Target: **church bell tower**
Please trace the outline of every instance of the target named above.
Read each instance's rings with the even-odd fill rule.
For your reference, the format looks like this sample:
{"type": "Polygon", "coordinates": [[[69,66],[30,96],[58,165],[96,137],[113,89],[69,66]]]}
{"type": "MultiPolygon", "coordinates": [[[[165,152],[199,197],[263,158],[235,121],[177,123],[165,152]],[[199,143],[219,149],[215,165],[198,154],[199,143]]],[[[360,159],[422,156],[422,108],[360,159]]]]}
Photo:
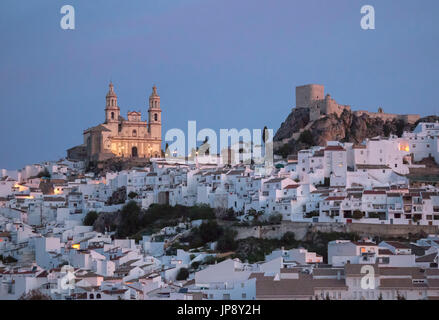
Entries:
{"type": "Polygon", "coordinates": [[[149,98],[148,121],[148,127],[151,139],[161,140],[161,114],[160,101],[160,97],[157,93],[157,89],[154,84],[152,93],[149,98]]]}
{"type": "Polygon", "coordinates": [[[106,123],[111,123],[118,122],[119,117],[120,113],[120,109],[118,106],[116,93],[114,91],[114,85],[110,81],[109,87],[109,91],[106,96],[106,106],[105,110],[106,116],[106,123]]]}

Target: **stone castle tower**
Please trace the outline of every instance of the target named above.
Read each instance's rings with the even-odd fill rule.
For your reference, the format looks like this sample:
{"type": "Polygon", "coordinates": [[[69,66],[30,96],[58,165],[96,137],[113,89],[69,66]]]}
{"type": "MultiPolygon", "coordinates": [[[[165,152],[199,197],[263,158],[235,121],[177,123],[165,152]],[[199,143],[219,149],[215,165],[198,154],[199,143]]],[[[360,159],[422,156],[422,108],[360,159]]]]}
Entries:
{"type": "MultiPolygon", "coordinates": [[[[314,121],[324,116],[331,114],[335,114],[339,116],[346,110],[351,111],[351,107],[348,105],[342,105],[337,103],[329,94],[325,94],[323,85],[314,84],[305,85],[296,87],[296,108],[305,108],[309,110],[310,121],[314,121]]],[[[385,113],[381,107],[380,107],[377,112],[364,111],[364,110],[353,111],[354,114],[358,116],[365,114],[370,117],[383,119],[384,121],[398,119],[402,120],[408,123],[414,123],[421,118],[418,114],[403,114],[405,115],[385,113]]]]}

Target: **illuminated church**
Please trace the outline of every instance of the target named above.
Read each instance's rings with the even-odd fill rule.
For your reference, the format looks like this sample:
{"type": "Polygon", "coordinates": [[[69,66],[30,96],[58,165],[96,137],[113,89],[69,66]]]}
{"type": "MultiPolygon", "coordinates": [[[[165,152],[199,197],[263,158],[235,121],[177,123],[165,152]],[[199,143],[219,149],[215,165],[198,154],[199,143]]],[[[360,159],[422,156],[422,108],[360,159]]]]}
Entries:
{"type": "Polygon", "coordinates": [[[149,158],[161,156],[161,117],[160,96],[158,95],[156,86],[152,87],[152,92],[149,98],[148,120],[142,121],[141,112],[133,111],[129,111],[126,119],[120,115],[120,110],[117,96],[114,90],[114,86],[111,82],[109,85],[109,91],[106,96],[105,118],[105,122],[94,127],[88,129],[83,132],[84,138],[84,152],[88,161],[100,161],[115,157],[149,158]]]}

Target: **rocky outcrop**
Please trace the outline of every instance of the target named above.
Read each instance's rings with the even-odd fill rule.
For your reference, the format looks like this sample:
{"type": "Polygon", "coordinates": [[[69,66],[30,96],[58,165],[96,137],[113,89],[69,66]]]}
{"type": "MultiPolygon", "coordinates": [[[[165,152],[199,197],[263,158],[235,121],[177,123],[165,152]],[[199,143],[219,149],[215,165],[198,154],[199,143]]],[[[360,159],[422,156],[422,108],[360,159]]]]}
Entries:
{"type": "Polygon", "coordinates": [[[384,121],[382,118],[372,117],[366,114],[359,115],[349,110],[344,110],[341,115],[331,114],[314,121],[309,121],[308,110],[304,108],[295,108],[284,122],[276,133],[274,139],[274,146],[275,152],[284,156],[297,153],[299,150],[308,148],[315,145],[322,146],[326,145],[326,141],[338,141],[345,142],[360,143],[366,139],[378,136],[386,137],[392,134],[401,136],[404,131],[413,130],[418,122],[430,122],[439,120],[438,116],[431,116],[420,119],[417,123],[413,124],[407,123],[402,120],[396,119],[384,121]]]}

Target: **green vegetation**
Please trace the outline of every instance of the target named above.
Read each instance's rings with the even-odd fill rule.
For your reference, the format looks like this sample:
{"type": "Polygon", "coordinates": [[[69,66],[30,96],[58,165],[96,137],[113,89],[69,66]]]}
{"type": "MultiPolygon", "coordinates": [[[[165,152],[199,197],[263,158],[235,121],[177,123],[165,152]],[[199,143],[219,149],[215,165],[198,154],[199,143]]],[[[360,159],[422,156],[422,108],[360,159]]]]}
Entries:
{"type": "Polygon", "coordinates": [[[184,242],[188,242],[190,248],[195,248],[203,246],[207,243],[210,242],[218,241],[220,237],[224,234],[223,228],[217,224],[217,222],[212,220],[207,222],[202,223],[199,227],[193,228],[189,236],[181,240],[184,242]]]}
{"type": "Polygon", "coordinates": [[[352,217],[354,218],[352,219],[358,220],[363,218],[364,217],[364,213],[363,212],[359,210],[355,210],[353,213],[352,217]]]}
{"type": "Polygon", "coordinates": [[[313,210],[315,211],[308,212],[305,214],[305,218],[309,218],[318,217],[320,214],[318,210],[313,210]]]}
{"type": "Polygon", "coordinates": [[[268,219],[268,223],[272,225],[279,224],[281,223],[283,217],[282,214],[278,213],[274,213],[270,215],[268,219]]]}
{"type": "Polygon", "coordinates": [[[0,260],[5,264],[16,263],[17,261],[18,260],[11,256],[5,256],[7,257],[0,256],[0,260]]]}
{"type": "Polygon", "coordinates": [[[372,219],[374,218],[375,219],[379,219],[380,217],[380,215],[378,213],[374,212],[369,212],[368,217],[372,219]]]}
{"type": "Polygon", "coordinates": [[[128,198],[133,199],[137,197],[139,195],[135,192],[131,191],[128,195],[128,198]]]}
{"type": "Polygon", "coordinates": [[[396,135],[399,137],[401,137],[404,131],[405,125],[405,124],[404,120],[401,119],[396,122],[396,135]]]}
{"type": "Polygon", "coordinates": [[[188,278],[189,274],[189,272],[187,268],[180,268],[176,277],[176,280],[180,281],[185,280],[188,278]]]}
{"type": "Polygon", "coordinates": [[[51,176],[47,168],[45,168],[45,169],[37,174],[37,178],[50,178],[51,176]]]}
{"type": "Polygon", "coordinates": [[[95,211],[89,211],[83,221],[83,224],[86,226],[93,226],[95,222],[98,217],[98,213],[95,211]]]}
{"type": "Polygon", "coordinates": [[[312,131],[306,130],[300,134],[298,141],[308,145],[314,145],[314,138],[311,132],[312,131]]]}
{"type": "Polygon", "coordinates": [[[219,239],[217,245],[217,250],[221,252],[225,252],[232,251],[236,250],[237,246],[237,241],[236,243],[235,238],[237,234],[237,232],[231,229],[226,229],[223,234],[219,239]]]}
{"type": "Polygon", "coordinates": [[[44,294],[40,291],[38,289],[34,289],[32,290],[31,290],[27,293],[23,293],[23,295],[19,297],[18,301],[19,300],[51,300],[51,297],[44,294]]]}
{"type": "Polygon", "coordinates": [[[295,235],[291,232],[286,232],[281,239],[263,239],[251,238],[241,239],[237,241],[237,248],[235,252],[235,257],[236,257],[243,261],[248,261],[249,263],[253,263],[264,260],[266,255],[271,253],[274,250],[280,249],[282,246],[286,249],[298,248],[302,247],[312,252],[315,252],[323,257],[326,262],[327,260],[327,246],[330,241],[337,240],[349,240],[354,241],[360,239],[355,233],[347,233],[333,232],[327,233],[317,232],[312,234],[312,237],[305,240],[299,241],[295,239],[295,235]]]}
{"type": "Polygon", "coordinates": [[[293,151],[292,147],[288,144],[285,144],[277,150],[276,154],[277,154],[283,157],[283,158],[287,158],[292,152],[293,151]]]}
{"type": "Polygon", "coordinates": [[[181,222],[201,219],[206,220],[211,220],[215,218],[214,210],[208,206],[204,205],[200,205],[189,207],[179,205],[175,206],[153,204],[145,211],[140,208],[135,201],[129,201],[122,209],[120,213],[120,222],[117,227],[116,234],[119,237],[131,237],[139,241],[143,235],[154,233],[167,226],[175,226],[181,222]]]}

